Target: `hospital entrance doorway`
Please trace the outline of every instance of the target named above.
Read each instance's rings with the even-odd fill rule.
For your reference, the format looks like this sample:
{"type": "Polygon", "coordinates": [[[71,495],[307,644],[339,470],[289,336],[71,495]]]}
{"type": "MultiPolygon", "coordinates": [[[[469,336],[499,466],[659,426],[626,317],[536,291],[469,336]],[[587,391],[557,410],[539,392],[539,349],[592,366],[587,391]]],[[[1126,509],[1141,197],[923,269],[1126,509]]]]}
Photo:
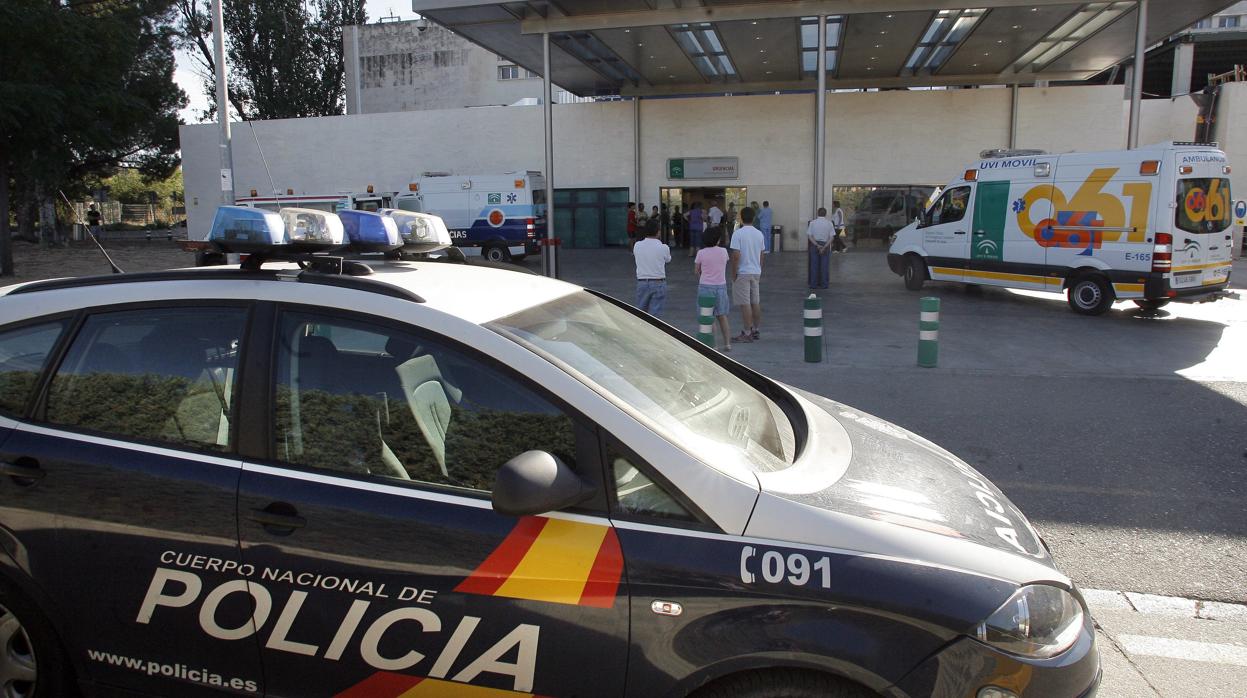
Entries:
{"type": "Polygon", "coordinates": [[[660,189],[660,204],[665,204],[670,212],[678,206],[684,215],[692,208],[694,203],[700,203],[703,210],[708,210],[716,201],[721,209],[726,211],[729,205],[734,205],[736,212],[748,205],[747,187],[664,187],[660,189]]]}

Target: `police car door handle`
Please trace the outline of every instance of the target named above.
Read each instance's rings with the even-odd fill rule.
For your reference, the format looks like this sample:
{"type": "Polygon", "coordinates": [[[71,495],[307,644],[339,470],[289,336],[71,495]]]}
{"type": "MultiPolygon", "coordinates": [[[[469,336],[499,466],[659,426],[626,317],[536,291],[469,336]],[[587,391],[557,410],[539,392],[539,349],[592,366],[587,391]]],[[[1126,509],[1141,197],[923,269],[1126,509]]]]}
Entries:
{"type": "Polygon", "coordinates": [[[36,464],[25,465],[4,461],[0,461],[0,475],[6,475],[14,479],[14,481],[21,485],[31,485],[45,477],[46,472],[36,464]]]}
{"type": "Polygon", "coordinates": [[[252,521],[259,523],[263,526],[278,529],[287,529],[291,530],[304,527],[307,523],[306,519],[294,513],[294,509],[288,505],[281,506],[276,504],[262,509],[252,509],[248,517],[252,521]],[[279,506],[283,509],[288,509],[293,513],[283,513],[279,511],[272,511],[279,506]]]}

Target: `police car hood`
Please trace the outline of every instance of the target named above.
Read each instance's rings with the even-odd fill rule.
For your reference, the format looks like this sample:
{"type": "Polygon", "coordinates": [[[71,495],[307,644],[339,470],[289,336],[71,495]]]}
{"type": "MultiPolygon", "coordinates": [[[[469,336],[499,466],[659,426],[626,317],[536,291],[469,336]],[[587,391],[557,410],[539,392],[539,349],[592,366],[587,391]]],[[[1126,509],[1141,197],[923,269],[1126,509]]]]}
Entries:
{"type": "Polygon", "coordinates": [[[745,534],[793,540],[804,543],[946,565],[1026,583],[1045,579],[1066,583],[1067,579],[1056,570],[1041,539],[1025,517],[994,484],[954,455],[923,438],[886,421],[820,396],[795,390],[817,422],[829,416],[844,432],[829,438],[827,425],[812,424],[810,443],[793,468],[809,473],[811,486],[803,487],[782,472],[759,474],[761,493],[745,534]],[[834,478],[817,476],[820,468],[840,474],[834,478]]]}

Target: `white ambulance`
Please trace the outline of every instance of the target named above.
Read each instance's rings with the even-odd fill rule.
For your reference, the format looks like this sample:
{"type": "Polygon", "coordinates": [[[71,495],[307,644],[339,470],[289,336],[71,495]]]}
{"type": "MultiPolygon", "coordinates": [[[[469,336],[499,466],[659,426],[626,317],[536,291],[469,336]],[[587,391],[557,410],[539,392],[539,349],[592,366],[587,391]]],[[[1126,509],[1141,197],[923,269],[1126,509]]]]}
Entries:
{"type": "Polygon", "coordinates": [[[454,245],[468,255],[478,255],[495,262],[522,260],[526,255],[539,253],[539,243],[545,232],[545,179],[540,171],[517,171],[508,173],[476,175],[424,174],[410,185],[411,192],[396,195],[393,206],[398,209],[430,213],[440,216],[448,226],[454,245]]]}
{"type": "Polygon", "coordinates": [[[1130,299],[1143,308],[1156,309],[1173,299],[1192,300],[1226,288],[1231,270],[1231,224],[1230,167],[1225,154],[1213,144],[1165,142],[1133,150],[1058,154],[983,153],[982,159],[949,185],[916,221],[897,232],[889,250],[888,265],[913,290],[920,289],[926,279],[1049,291],[1067,291],[1070,308],[1093,316],[1107,311],[1115,299],[1130,299]]]}

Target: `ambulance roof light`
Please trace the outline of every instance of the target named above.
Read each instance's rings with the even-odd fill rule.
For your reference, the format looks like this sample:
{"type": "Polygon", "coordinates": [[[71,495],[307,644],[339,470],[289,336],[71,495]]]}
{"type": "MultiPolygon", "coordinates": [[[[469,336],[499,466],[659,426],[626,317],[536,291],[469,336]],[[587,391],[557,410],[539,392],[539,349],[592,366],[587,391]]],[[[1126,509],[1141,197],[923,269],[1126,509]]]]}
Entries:
{"type": "Polygon", "coordinates": [[[411,182],[408,187],[410,192],[419,192],[419,183],[411,182]]]}
{"type": "Polygon", "coordinates": [[[374,185],[370,184],[368,184],[366,190],[368,194],[373,194],[374,192],[374,185]]]}
{"type": "Polygon", "coordinates": [[[250,196],[255,198],[258,194],[257,190],[253,188],[254,189],[250,189],[250,196]]]}
{"type": "Polygon", "coordinates": [[[514,179],[514,188],[518,189],[522,189],[524,185],[524,179],[514,179]]]}
{"type": "Polygon", "coordinates": [[[1179,167],[1179,174],[1185,175],[1193,173],[1193,167],[1189,165],[1183,165],[1179,167]]]}
{"type": "Polygon", "coordinates": [[[977,181],[977,169],[967,169],[964,174],[963,181],[977,181]]]}
{"type": "Polygon", "coordinates": [[[1223,174],[1227,175],[1231,174],[1231,167],[1230,165],[1226,165],[1224,166],[1223,167],[1223,174]]]}
{"type": "Polygon", "coordinates": [[[1145,160],[1140,163],[1139,172],[1140,175],[1156,175],[1160,168],[1160,160],[1145,160]]]}
{"type": "Polygon", "coordinates": [[[1035,164],[1034,173],[1034,177],[1048,177],[1051,173],[1051,162],[1043,162],[1035,164]]]}

